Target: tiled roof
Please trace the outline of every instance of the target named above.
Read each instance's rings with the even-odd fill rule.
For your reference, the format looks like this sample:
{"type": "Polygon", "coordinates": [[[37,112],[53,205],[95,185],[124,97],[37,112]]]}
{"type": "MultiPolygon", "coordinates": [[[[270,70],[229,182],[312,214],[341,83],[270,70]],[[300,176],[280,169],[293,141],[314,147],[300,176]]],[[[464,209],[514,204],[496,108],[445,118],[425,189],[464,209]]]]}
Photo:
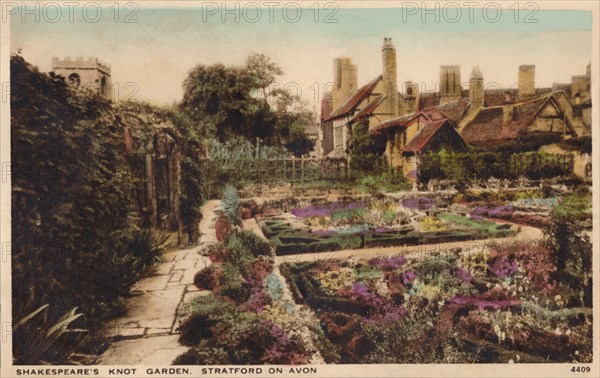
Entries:
{"type": "Polygon", "coordinates": [[[373,132],[388,128],[395,127],[405,127],[414,119],[418,117],[423,117],[426,122],[430,120],[425,114],[418,112],[420,113],[413,113],[382,122],[370,128],[369,132],[373,132]]]}
{"type": "Polygon", "coordinates": [[[529,126],[535,117],[552,95],[546,95],[531,100],[509,105],[481,109],[475,118],[465,126],[461,133],[464,139],[469,143],[481,143],[498,142],[515,138],[524,130],[529,126]],[[505,122],[504,111],[511,112],[510,115],[505,122]]]}
{"type": "Polygon", "coordinates": [[[382,80],[382,74],[377,77],[370,82],[359,89],[343,104],[326,119],[324,119],[325,122],[333,120],[348,115],[359,105],[361,101],[368,97],[372,92],[379,81],[382,80]]]}
{"type": "Polygon", "coordinates": [[[426,108],[433,107],[439,104],[439,99],[438,94],[436,91],[435,93],[431,92],[424,92],[419,94],[418,106],[418,110],[421,110],[426,108]]]}
{"type": "Polygon", "coordinates": [[[384,101],[386,97],[381,95],[379,96],[378,96],[370,102],[353,117],[350,121],[350,122],[354,122],[362,117],[370,114],[384,101]]]}
{"type": "Polygon", "coordinates": [[[416,151],[419,152],[428,144],[431,139],[446,123],[454,129],[448,122],[445,118],[440,120],[432,121],[425,124],[411,139],[403,149],[402,152],[412,152],[416,151]]]}
{"type": "Polygon", "coordinates": [[[469,105],[469,100],[462,98],[457,101],[452,102],[442,105],[431,107],[425,108],[421,111],[431,120],[435,120],[448,119],[452,124],[456,124],[464,115],[469,105]]]}

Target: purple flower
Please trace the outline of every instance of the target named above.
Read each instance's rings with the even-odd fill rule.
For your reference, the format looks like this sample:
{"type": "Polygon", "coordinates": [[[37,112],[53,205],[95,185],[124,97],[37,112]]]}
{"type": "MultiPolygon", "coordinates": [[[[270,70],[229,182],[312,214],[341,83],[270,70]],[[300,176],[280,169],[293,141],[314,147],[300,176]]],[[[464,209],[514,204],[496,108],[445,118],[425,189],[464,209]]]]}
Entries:
{"type": "Polygon", "coordinates": [[[369,265],[383,270],[394,270],[398,269],[404,265],[407,261],[404,256],[395,256],[388,258],[374,258],[369,260],[369,265]]]}
{"type": "Polygon", "coordinates": [[[408,270],[402,274],[402,283],[405,285],[411,283],[417,278],[417,274],[412,270],[408,270]]]}
{"type": "Polygon", "coordinates": [[[410,199],[406,199],[402,200],[402,205],[407,208],[417,209],[421,210],[425,210],[430,209],[436,204],[436,200],[433,198],[408,198],[410,199]]]}
{"type": "Polygon", "coordinates": [[[473,278],[469,271],[463,268],[459,267],[456,271],[456,275],[462,282],[469,283],[471,282],[473,278]]]}
{"type": "Polygon", "coordinates": [[[489,211],[489,210],[487,207],[483,206],[478,206],[471,212],[471,216],[487,216],[489,211]]]}
{"type": "Polygon", "coordinates": [[[353,294],[356,295],[361,296],[365,296],[369,294],[368,288],[361,282],[355,282],[353,286],[353,294]]]}
{"type": "Polygon", "coordinates": [[[331,203],[319,204],[312,205],[302,208],[295,208],[291,210],[291,213],[297,217],[301,218],[312,217],[323,217],[330,216],[334,213],[350,210],[360,209],[365,207],[365,204],[361,202],[352,203],[336,202],[331,203]]]}
{"type": "Polygon", "coordinates": [[[406,309],[401,305],[397,305],[389,302],[378,308],[368,317],[364,318],[365,323],[369,324],[386,325],[397,321],[401,319],[406,313],[406,309]]]}
{"type": "Polygon", "coordinates": [[[243,311],[258,313],[262,312],[266,305],[270,304],[271,300],[267,293],[265,291],[261,282],[257,280],[246,280],[251,286],[251,296],[241,307],[243,311]]]}
{"type": "Polygon", "coordinates": [[[516,261],[508,259],[506,256],[502,256],[494,261],[490,266],[490,270],[491,270],[493,274],[500,278],[504,278],[511,277],[518,269],[518,264],[516,261]]]}

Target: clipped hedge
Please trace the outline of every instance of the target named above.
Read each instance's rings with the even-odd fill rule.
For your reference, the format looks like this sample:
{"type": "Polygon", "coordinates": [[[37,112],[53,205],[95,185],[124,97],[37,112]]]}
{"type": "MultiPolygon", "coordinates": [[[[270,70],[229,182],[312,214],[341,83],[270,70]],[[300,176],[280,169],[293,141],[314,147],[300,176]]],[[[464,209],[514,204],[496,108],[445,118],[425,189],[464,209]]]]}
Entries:
{"type": "Polygon", "coordinates": [[[501,152],[481,152],[451,153],[443,150],[437,153],[430,153],[420,156],[419,173],[419,179],[423,182],[428,182],[432,179],[448,179],[458,181],[467,181],[475,179],[487,179],[493,177],[499,179],[516,179],[522,176],[534,180],[545,179],[572,175],[574,166],[573,156],[568,154],[550,154],[539,152],[510,153],[505,151],[501,152]]]}

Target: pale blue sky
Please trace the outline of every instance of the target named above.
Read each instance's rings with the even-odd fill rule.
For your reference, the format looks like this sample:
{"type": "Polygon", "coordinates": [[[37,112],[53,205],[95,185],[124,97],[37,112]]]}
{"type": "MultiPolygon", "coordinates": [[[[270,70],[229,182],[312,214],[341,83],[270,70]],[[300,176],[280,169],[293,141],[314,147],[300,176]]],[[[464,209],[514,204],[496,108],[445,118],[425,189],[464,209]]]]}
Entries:
{"type": "MultiPolygon", "coordinates": [[[[519,64],[535,64],[537,85],[548,86],[555,82],[569,82],[571,75],[582,74],[592,55],[591,12],[558,10],[520,11],[505,9],[499,14],[494,10],[473,9],[471,21],[466,8],[459,17],[455,8],[427,14],[423,23],[422,13],[410,14],[399,8],[377,9],[340,9],[332,15],[332,9],[321,9],[317,16],[314,10],[304,8],[296,23],[287,22],[281,9],[274,9],[270,22],[268,9],[263,9],[258,23],[249,22],[258,17],[255,9],[239,10],[237,23],[233,14],[229,14],[223,24],[221,8],[209,14],[197,8],[141,8],[130,18],[138,23],[123,22],[132,9],[120,9],[118,17],[114,10],[104,8],[95,23],[85,21],[81,9],[75,9],[71,23],[65,8],[59,18],[55,9],[42,10],[39,23],[30,14],[24,19],[20,11],[11,17],[11,50],[21,49],[25,58],[45,71],[51,70],[51,56],[96,56],[112,65],[112,75],[122,97],[133,94],[133,86],[125,87],[126,82],[134,82],[138,89],[133,98],[161,103],[177,101],[182,97],[181,84],[190,68],[199,63],[242,64],[246,56],[255,52],[265,53],[280,65],[285,73],[280,85],[290,84],[300,89],[305,99],[316,104],[327,85],[333,78],[333,58],[348,55],[358,66],[360,86],[381,72],[380,48],[384,37],[392,37],[398,52],[398,81],[414,80],[429,90],[435,88],[440,64],[461,64],[462,81],[467,82],[472,66],[478,64],[483,72],[485,81],[508,87],[516,83],[519,64]],[[335,22],[324,22],[327,15],[335,22]],[[47,22],[56,17],[58,22],[47,22]]],[[[298,14],[291,7],[286,15],[293,20],[298,14]]],[[[88,20],[97,16],[93,8],[88,10],[88,20]]]]}

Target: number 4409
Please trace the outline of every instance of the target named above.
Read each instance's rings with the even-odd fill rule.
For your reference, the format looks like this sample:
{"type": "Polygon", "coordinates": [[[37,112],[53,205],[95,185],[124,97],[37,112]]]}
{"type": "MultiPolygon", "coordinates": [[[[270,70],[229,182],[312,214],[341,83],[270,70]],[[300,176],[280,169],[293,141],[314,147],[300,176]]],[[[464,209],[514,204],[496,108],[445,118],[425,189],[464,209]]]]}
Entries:
{"type": "Polygon", "coordinates": [[[588,373],[592,370],[591,369],[589,366],[576,366],[578,367],[573,366],[571,369],[571,372],[575,372],[588,373]]]}

